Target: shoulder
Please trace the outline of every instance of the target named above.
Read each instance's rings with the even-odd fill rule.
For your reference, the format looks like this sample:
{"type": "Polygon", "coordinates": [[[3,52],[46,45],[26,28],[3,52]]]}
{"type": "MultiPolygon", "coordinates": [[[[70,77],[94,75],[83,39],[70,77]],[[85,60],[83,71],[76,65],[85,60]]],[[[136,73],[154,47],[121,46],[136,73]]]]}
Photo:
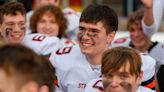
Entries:
{"type": "Polygon", "coordinates": [[[60,48],[52,52],[50,57],[50,61],[51,61],[53,65],[55,65],[56,68],[66,69],[67,68],[71,68],[73,65],[74,67],[78,60],[78,63],[83,60],[83,54],[81,52],[79,45],[75,45],[73,46],[68,46],[60,48]]]}
{"type": "Polygon", "coordinates": [[[59,39],[57,37],[53,36],[54,37],[45,35],[43,34],[35,33],[33,34],[29,34],[24,37],[23,44],[28,47],[29,47],[38,53],[43,55],[48,54],[50,54],[53,50],[58,48],[59,47],[60,47],[59,39]]]}
{"type": "Polygon", "coordinates": [[[130,38],[128,37],[121,37],[123,38],[114,39],[111,45],[112,47],[125,46],[129,46],[130,42],[130,38]]]}
{"type": "Polygon", "coordinates": [[[153,90],[152,89],[141,86],[140,85],[137,91],[138,92],[157,92],[153,90]]]}
{"type": "Polygon", "coordinates": [[[103,86],[102,79],[100,78],[96,78],[98,79],[94,79],[88,82],[86,88],[85,87],[85,92],[103,92],[103,86]]]}
{"type": "Polygon", "coordinates": [[[156,62],[152,57],[147,54],[143,53],[140,53],[141,57],[142,65],[143,77],[142,81],[146,81],[150,79],[154,76],[155,72],[155,68],[156,62]]]}

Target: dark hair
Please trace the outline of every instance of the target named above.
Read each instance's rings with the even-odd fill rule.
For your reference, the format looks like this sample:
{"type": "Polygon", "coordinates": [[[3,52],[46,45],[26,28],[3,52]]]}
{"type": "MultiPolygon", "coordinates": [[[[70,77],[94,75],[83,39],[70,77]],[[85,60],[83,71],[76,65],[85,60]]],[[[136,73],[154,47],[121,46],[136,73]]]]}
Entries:
{"type": "Polygon", "coordinates": [[[49,60],[47,60],[42,57],[38,55],[33,51],[31,49],[27,48],[22,45],[18,44],[7,44],[0,47],[0,69],[4,70],[7,76],[12,77],[13,77],[17,80],[17,84],[19,88],[20,87],[25,84],[29,82],[30,81],[35,81],[39,86],[40,87],[44,85],[46,85],[49,87],[49,91],[52,92],[54,91],[54,85],[55,75],[54,76],[51,74],[55,74],[55,69],[54,69],[52,65],[51,66],[49,60]]]}
{"type": "Polygon", "coordinates": [[[92,23],[96,24],[98,22],[102,22],[106,30],[106,32],[107,34],[112,32],[113,31],[117,31],[118,25],[118,17],[114,10],[108,6],[104,5],[91,5],[89,6],[83,10],[83,11],[80,18],[80,22],[85,22],[92,23]]]}
{"type": "Polygon", "coordinates": [[[142,64],[141,59],[139,54],[135,49],[126,47],[117,47],[110,49],[104,52],[104,53],[102,57],[102,74],[105,74],[118,71],[123,65],[125,69],[127,63],[131,64],[130,65],[130,67],[129,71],[131,75],[135,74],[137,78],[138,75],[139,77],[139,75],[141,71],[141,66],[142,64]]]}
{"type": "Polygon", "coordinates": [[[56,36],[60,38],[67,35],[66,34],[65,32],[67,28],[67,20],[64,16],[63,11],[62,13],[61,9],[56,6],[52,5],[46,5],[44,6],[43,6],[37,9],[34,13],[30,19],[30,28],[32,32],[33,33],[37,33],[37,24],[40,19],[41,19],[44,14],[48,12],[52,14],[59,26],[59,34],[56,36]]]}
{"type": "Polygon", "coordinates": [[[43,64],[42,67],[44,70],[45,71],[41,73],[44,73],[42,74],[45,82],[44,81],[44,85],[47,85],[49,88],[49,92],[54,92],[55,83],[54,82],[56,79],[55,73],[55,69],[47,57],[43,56],[41,56],[42,60],[43,63],[41,64],[43,64]]]}
{"type": "Polygon", "coordinates": [[[16,2],[7,2],[3,4],[0,8],[0,24],[2,24],[3,20],[3,16],[6,15],[11,15],[16,16],[18,12],[19,13],[20,13],[25,16],[26,16],[26,12],[24,7],[22,3],[16,2]]]}

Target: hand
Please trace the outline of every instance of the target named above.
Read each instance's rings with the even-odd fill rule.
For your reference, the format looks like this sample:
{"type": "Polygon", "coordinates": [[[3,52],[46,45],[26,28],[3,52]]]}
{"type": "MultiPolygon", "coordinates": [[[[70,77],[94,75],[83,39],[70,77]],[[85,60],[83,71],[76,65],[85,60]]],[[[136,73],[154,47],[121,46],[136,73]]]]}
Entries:
{"type": "Polygon", "coordinates": [[[141,0],[141,1],[146,8],[152,8],[153,4],[153,0],[141,0]]]}

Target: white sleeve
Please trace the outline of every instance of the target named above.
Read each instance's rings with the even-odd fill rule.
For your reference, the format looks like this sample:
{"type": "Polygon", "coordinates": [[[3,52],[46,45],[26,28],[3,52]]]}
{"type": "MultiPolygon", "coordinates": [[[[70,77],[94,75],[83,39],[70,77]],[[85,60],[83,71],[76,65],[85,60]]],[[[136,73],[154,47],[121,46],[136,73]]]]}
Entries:
{"type": "Polygon", "coordinates": [[[150,37],[151,36],[157,31],[160,25],[161,21],[163,17],[163,12],[164,14],[163,10],[164,12],[164,5],[163,7],[164,3],[162,0],[154,0],[153,5],[153,12],[154,22],[151,26],[147,26],[144,22],[142,18],[142,24],[143,30],[145,34],[146,35],[150,37]]]}
{"type": "Polygon", "coordinates": [[[140,54],[142,62],[142,67],[141,68],[143,72],[143,75],[142,82],[146,81],[152,78],[155,74],[155,67],[156,61],[151,57],[147,54],[140,54]]]}
{"type": "Polygon", "coordinates": [[[84,92],[84,90],[86,86],[86,85],[90,79],[88,78],[90,78],[89,75],[88,76],[86,72],[88,72],[84,69],[79,67],[74,67],[74,68],[67,70],[69,71],[63,71],[65,72],[61,75],[59,75],[60,79],[59,78],[60,83],[59,81],[59,86],[61,87],[64,92],[84,92]]]}
{"type": "Polygon", "coordinates": [[[100,79],[94,79],[90,81],[89,80],[89,84],[88,82],[84,92],[103,92],[103,88],[104,90],[103,86],[102,79],[98,78],[100,79]]]}

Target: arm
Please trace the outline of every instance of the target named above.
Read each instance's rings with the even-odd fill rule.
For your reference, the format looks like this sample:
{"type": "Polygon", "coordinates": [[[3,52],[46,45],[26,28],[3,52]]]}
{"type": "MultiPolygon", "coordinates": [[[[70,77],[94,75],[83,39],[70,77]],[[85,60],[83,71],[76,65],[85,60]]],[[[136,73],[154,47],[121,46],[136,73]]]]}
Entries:
{"type": "Polygon", "coordinates": [[[158,0],[153,0],[155,1],[151,0],[141,0],[144,5],[145,9],[144,17],[142,21],[142,25],[144,33],[148,36],[150,37],[151,36],[157,31],[160,25],[160,23],[162,19],[163,15],[163,11],[164,9],[162,5],[162,1],[158,0]]]}

